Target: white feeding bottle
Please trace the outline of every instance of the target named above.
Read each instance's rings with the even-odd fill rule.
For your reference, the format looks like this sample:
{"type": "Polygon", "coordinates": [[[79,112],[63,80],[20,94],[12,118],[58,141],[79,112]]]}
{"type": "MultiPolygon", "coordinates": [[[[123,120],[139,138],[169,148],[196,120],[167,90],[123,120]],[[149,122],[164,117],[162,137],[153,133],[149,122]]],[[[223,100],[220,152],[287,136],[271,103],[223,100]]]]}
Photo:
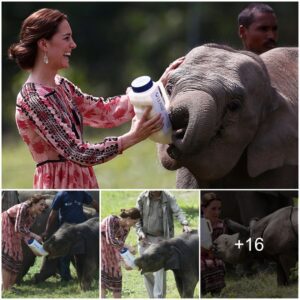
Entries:
{"type": "Polygon", "coordinates": [[[120,254],[124,261],[126,265],[132,268],[132,269],[136,269],[137,267],[134,263],[135,258],[130,252],[128,248],[125,247],[121,249],[120,254]]]}
{"type": "Polygon", "coordinates": [[[164,87],[161,82],[153,82],[149,76],[141,76],[132,81],[131,86],[132,90],[128,94],[130,101],[134,107],[135,113],[137,118],[140,119],[147,107],[151,106],[152,108],[150,113],[150,117],[159,114],[163,117],[163,128],[149,137],[152,140],[158,143],[165,144],[170,144],[172,141],[171,137],[172,135],[172,129],[168,114],[167,109],[169,105],[169,100],[164,87]]]}
{"type": "Polygon", "coordinates": [[[44,249],[42,244],[41,244],[36,240],[32,238],[29,240],[28,241],[28,245],[31,249],[34,254],[38,256],[44,256],[48,255],[48,252],[44,249]]]}

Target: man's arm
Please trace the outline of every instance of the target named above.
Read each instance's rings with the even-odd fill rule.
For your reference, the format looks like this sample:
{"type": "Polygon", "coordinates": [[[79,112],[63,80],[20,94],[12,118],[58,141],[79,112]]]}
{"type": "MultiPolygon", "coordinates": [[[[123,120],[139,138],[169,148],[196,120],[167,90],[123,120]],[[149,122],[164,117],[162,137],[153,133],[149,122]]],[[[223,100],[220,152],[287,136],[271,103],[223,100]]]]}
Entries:
{"type": "Polygon", "coordinates": [[[93,199],[92,203],[91,204],[94,209],[99,213],[99,203],[93,199]]]}
{"type": "Polygon", "coordinates": [[[52,209],[48,218],[45,231],[44,232],[42,235],[43,238],[47,239],[49,234],[49,232],[52,227],[58,219],[58,211],[52,209]]]}
{"type": "MultiPolygon", "coordinates": [[[[141,239],[145,239],[145,234],[142,229],[143,225],[142,217],[136,224],[135,226],[136,232],[140,240],[141,239]]],[[[143,199],[143,194],[141,194],[138,198],[136,204],[136,206],[140,212],[141,216],[142,215],[143,209],[143,202],[142,197],[143,199]]]]}
{"type": "Polygon", "coordinates": [[[183,231],[188,232],[192,231],[191,230],[189,226],[189,223],[184,212],[183,211],[178,205],[176,200],[174,196],[169,193],[166,193],[167,198],[168,196],[170,206],[174,216],[177,218],[181,225],[183,225],[183,231]]]}

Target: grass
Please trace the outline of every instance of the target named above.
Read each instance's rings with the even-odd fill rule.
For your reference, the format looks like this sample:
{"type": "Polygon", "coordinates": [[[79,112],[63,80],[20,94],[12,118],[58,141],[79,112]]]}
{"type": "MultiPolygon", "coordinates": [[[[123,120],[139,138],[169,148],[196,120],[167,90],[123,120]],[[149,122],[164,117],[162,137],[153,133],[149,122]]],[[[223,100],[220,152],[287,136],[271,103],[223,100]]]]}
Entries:
{"type": "MultiPolygon", "coordinates": [[[[159,188],[175,188],[175,172],[168,171],[163,168],[158,160],[156,146],[151,140],[146,140],[126,150],[125,152],[108,162],[94,167],[96,175],[100,188],[109,189],[159,188]]],[[[27,147],[21,140],[21,138],[8,139],[7,137],[3,137],[2,150],[2,188],[7,189],[17,189],[32,188],[33,184],[33,175],[35,168],[35,164],[27,147]]]]}
{"type": "MultiPolygon", "coordinates": [[[[276,275],[275,269],[271,272],[262,272],[250,277],[241,277],[237,275],[230,273],[231,274],[226,273],[225,278],[226,287],[222,291],[218,297],[221,298],[298,298],[298,286],[297,282],[288,286],[277,286],[276,275]]],[[[202,296],[202,298],[212,298],[211,294],[207,294],[209,295],[202,296]]]]}
{"type": "Polygon", "coordinates": [[[73,266],[71,264],[71,271],[72,277],[76,279],[69,282],[61,282],[59,276],[55,277],[51,277],[42,283],[36,284],[33,283],[33,275],[39,271],[41,265],[42,259],[38,257],[34,266],[32,266],[20,285],[14,287],[14,291],[2,292],[2,298],[99,298],[99,280],[94,280],[91,290],[85,292],[80,289],[79,284],[76,278],[77,278],[76,272],[73,266]]]}
{"type": "MultiPolygon", "coordinates": [[[[128,208],[136,206],[136,200],[141,191],[102,191],[101,196],[101,219],[112,214],[118,215],[121,208],[128,208]]],[[[199,220],[199,192],[193,191],[172,191],[172,194],[176,197],[178,205],[181,207],[186,214],[192,228],[198,228],[199,220]]],[[[123,284],[122,297],[127,298],[149,298],[144,285],[143,278],[138,271],[134,270],[130,271],[123,269],[123,284]]],[[[177,290],[176,285],[172,271],[167,271],[167,298],[180,298],[177,290]]],[[[126,243],[129,244],[137,249],[137,237],[134,229],[132,229],[127,238],[126,243]]],[[[175,235],[182,233],[182,227],[176,219],[175,221],[175,235]]],[[[199,283],[195,290],[194,298],[199,298],[199,283]]],[[[113,297],[109,292],[108,297],[113,297]]]]}

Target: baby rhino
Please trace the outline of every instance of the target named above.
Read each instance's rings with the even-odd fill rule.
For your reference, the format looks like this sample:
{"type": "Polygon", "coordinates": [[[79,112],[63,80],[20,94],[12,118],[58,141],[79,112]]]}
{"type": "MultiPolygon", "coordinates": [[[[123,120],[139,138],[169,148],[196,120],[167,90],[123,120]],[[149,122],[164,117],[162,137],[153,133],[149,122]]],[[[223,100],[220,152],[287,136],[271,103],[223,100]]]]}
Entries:
{"type": "Polygon", "coordinates": [[[214,249],[216,256],[229,263],[234,264],[240,263],[248,259],[261,257],[275,261],[277,264],[277,285],[288,285],[290,272],[291,268],[295,267],[298,257],[298,208],[289,206],[278,210],[271,214],[263,218],[258,221],[254,220],[250,222],[249,228],[232,221],[228,220],[228,229],[236,233],[232,235],[228,235],[224,234],[218,237],[214,242],[214,249]],[[238,244],[244,244],[239,247],[238,244]],[[251,245],[249,239],[251,237],[251,245]]]}

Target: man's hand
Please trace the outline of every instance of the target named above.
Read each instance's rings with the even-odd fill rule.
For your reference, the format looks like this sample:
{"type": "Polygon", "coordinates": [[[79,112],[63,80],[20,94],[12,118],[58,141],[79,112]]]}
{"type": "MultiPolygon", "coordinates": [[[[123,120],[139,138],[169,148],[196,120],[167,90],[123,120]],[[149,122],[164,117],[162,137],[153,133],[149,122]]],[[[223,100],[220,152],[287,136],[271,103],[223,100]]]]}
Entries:
{"type": "Polygon", "coordinates": [[[184,225],[183,228],[183,232],[187,232],[187,233],[192,231],[192,230],[188,225],[184,225]]]}

